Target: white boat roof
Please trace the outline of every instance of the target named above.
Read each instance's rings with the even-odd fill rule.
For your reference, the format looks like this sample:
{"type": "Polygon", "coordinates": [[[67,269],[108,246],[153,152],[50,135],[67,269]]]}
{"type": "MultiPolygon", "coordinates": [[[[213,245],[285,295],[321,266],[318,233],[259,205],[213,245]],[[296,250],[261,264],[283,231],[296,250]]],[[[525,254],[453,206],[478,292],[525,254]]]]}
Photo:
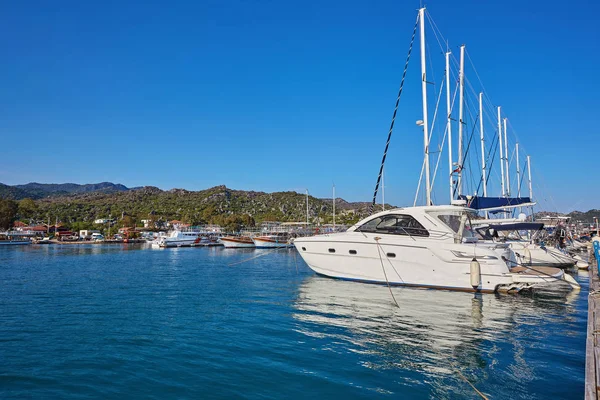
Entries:
{"type": "Polygon", "coordinates": [[[426,216],[430,212],[436,212],[441,213],[446,212],[450,213],[465,212],[476,212],[476,210],[468,208],[464,206],[450,205],[434,205],[432,206],[420,206],[389,209],[369,216],[359,221],[347,230],[350,231],[354,231],[365,223],[374,218],[390,214],[401,214],[413,216],[418,221],[426,228],[431,228],[431,224],[426,216]]]}

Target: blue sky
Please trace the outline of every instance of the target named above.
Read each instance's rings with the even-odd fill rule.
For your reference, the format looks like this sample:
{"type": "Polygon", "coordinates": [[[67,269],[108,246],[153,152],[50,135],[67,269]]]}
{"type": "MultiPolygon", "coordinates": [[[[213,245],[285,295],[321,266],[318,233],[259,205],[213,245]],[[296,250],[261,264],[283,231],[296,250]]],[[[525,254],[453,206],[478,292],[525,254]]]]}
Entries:
{"type": "MultiPolygon", "coordinates": [[[[184,1],[116,1],[95,5],[89,2],[21,2],[4,2],[0,10],[0,77],[0,130],[3,140],[0,182],[8,184],[112,181],[131,186],[151,185],[166,189],[176,187],[197,190],[221,184],[236,189],[271,191],[306,190],[317,197],[329,197],[333,181],[339,196],[351,201],[368,201],[372,195],[419,2],[395,1],[184,1]]],[[[463,42],[493,105],[502,105],[509,120],[509,146],[519,140],[523,164],[525,151],[533,157],[534,195],[544,210],[598,209],[599,186],[591,184],[591,171],[597,159],[593,142],[599,138],[595,112],[600,106],[597,73],[600,51],[599,4],[589,1],[570,8],[568,3],[533,1],[437,1],[427,2],[428,11],[456,57],[463,42]]],[[[418,45],[416,41],[386,167],[386,203],[412,205],[423,159],[422,132],[414,123],[422,118],[418,45]]],[[[444,75],[443,56],[432,29],[428,27],[428,73],[431,84],[429,110],[434,114],[436,95],[444,75]]],[[[447,154],[443,153],[433,195],[437,203],[447,203],[447,154]]],[[[496,157],[490,192],[499,195],[499,165],[496,157]]],[[[469,62],[465,74],[476,93],[481,88],[469,62]]],[[[438,119],[431,146],[440,144],[444,122],[438,119]]],[[[467,94],[467,109],[476,113],[474,94],[467,94]]],[[[486,119],[485,134],[493,137],[495,126],[486,119]]],[[[472,182],[479,164],[469,166],[472,182]]]]}

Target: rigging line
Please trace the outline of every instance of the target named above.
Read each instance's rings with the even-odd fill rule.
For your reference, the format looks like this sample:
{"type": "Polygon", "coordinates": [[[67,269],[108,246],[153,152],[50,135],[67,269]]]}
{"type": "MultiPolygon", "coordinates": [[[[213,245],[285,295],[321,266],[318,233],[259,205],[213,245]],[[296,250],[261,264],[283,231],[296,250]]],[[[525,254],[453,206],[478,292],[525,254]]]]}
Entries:
{"type": "MultiPolygon", "coordinates": [[[[432,181],[431,185],[433,188],[439,165],[439,164],[443,151],[440,151],[437,159],[432,181]]],[[[443,149],[447,135],[448,131],[448,126],[449,125],[445,124],[444,134],[440,148],[443,149]]],[[[451,105],[450,113],[451,115],[454,105],[454,104],[458,90],[458,85],[457,85],[454,91],[454,93],[451,105]]],[[[449,175],[452,175],[452,171],[449,171],[449,175]]],[[[440,93],[443,91],[441,89],[440,93]]],[[[442,83],[443,85],[443,80],[442,83]]]]}
{"type": "Polygon", "coordinates": [[[425,14],[429,20],[432,28],[432,31],[443,53],[445,52],[447,48],[447,43],[446,45],[446,49],[445,49],[440,40],[438,36],[438,32],[443,39],[443,36],[435,24],[430,14],[427,10],[425,10],[425,14]]]}
{"type": "MultiPolygon", "coordinates": [[[[462,165],[457,166],[461,169],[461,174],[466,158],[467,160],[468,151],[472,142],[472,141],[477,124],[479,117],[478,113],[473,123],[473,128],[471,132],[467,146],[464,152],[464,155],[462,161],[463,161],[462,165]]],[[[456,195],[457,187],[455,187],[454,191],[454,195],[456,195]]]]}
{"type": "Polygon", "coordinates": [[[432,124],[429,137],[429,143],[431,143],[431,140],[432,134],[436,125],[435,124],[439,107],[439,105],[443,91],[444,85],[444,81],[443,79],[441,85],[440,89],[439,94],[437,97],[436,105],[432,121],[432,124]]]}
{"type": "Polygon", "coordinates": [[[492,143],[493,148],[491,162],[490,161],[490,166],[487,177],[486,176],[486,181],[489,181],[489,178],[493,169],[494,162],[497,152],[497,150],[499,142],[500,141],[494,140],[497,139],[497,134],[493,141],[493,144],[495,141],[495,147],[492,143]]]}
{"type": "Polygon", "coordinates": [[[268,255],[274,252],[282,249],[286,249],[288,247],[279,247],[281,248],[276,248],[262,254],[242,260],[238,262],[233,262],[235,263],[228,264],[229,267],[243,263],[258,258],[268,255]]]}
{"type": "Polygon", "coordinates": [[[376,202],[377,193],[379,188],[386,158],[393,130],[395,120],[401,95],[403,90],[406,75],[413,46],[413,45],[417,30],[419,21],[419,16],[417,13],[417,16],[411,40],[404,69],[398,94],[387,139],[378,177],[373,197],[372,204],[370,208],[371,212],[376,202]]]}
{"type": "MultiPolygon", "coordinates": [[[[495,150],[497,146],[496,147],[493,145],[497,144],[497,140],[498,138],[496,134],[492,140],[492,141],[486,160],[490,160],[490,154],[492,154],[492,147],[493,147],[494,155],[495,157],[495,150]]],[[[491,166],[493,163],[493,156],[489,166],[487,165],[486,164],[486,169],[488,169],[486,177],[486,183],[488,180],[488,178],[491,172],[491,166]]],[[[483,175],[481,175],[479,183],[477,188],[477,192],[478,194],[480,189],[483,181],[483,175]]]]}
{"type": "Polygon", "coordinates": [[[417,201],[420,190],[420,188],[424,171],[425,164],[425,160],[423,160],[419,179],[414,201],[413,206],[414,208],[416,205],[417,201]]]}
{"type": "MultiPolygon", "coordinates": [[[[434,186],[435,180],[437,173],[439,165],[440,160],[443,153],[441,150],[438,154],[435,167],[433,176],[431,184],[432,188],[434,186]]],[[[447,129],[445,129],[440,148],[443,148],[444,146],[447,135],[447,129]]]]}
{"type": "MultiPolygon", "coordinates": [[[[523,186],[523,181],[525,177],[526,174],[525,173],[521,173],[521,177],[519,186],[522,188],[523,186]]],[[[523,168],[525,168],[526,162],[525,162],[523,166],[523,168]]],[[[518,163],[518,160],[517,161],[518,163]]],[[[523,170],[524,172],[524,169],[523,170]]]]}
{"type": "Polygon", "coordinates": [[[399,305],[394,296],[388,279],[387,276],[381,255],[379,240],[381,239],[380,237],[376,237],[373,239],[375,239],[377,246],[379,256],[382,268],[386,281],[389,291],[394,301],[395,305],[400,309],[399,305]]]}

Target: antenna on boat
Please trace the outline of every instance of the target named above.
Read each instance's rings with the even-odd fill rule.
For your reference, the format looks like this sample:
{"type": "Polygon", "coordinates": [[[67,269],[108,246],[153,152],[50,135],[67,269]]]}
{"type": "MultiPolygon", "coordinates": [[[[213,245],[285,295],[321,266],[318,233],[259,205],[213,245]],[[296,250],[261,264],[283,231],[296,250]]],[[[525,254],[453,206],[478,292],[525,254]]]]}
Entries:
{"type": "Polygon", "coordinates": [[[422,83],[423,120],[424,145],[425,153],[425,168],[426,190],[426,204],[431,206],[431,185],[430,178],[429,155],[429,138],[428,119],[427,96],[426,62],[425,33],[425,16],[424,18],[425,9],[424,7],[419,9],[420,39],[421,61],[422,83]]]}
{"type": "Polygon", "coordinates": [[[501,108],[499,105],[497,108],[498,127],[499,145],[500,158],[501,176],[501,180],[502,196],[503,198],[506,194],[505,190],[504,167],[504,163],[502,162],[503,158],[503,145],[502,147],[503,139],[502,131],[501,116],[501,108]]]}
{"type": "Polygon", "coordinates": [[[453,171],[452,148],[452,140],[451,121],[451,117],[452,109],[451,111],[450,74],[450,55],[451,53],[448,49],[445,54],[446,58],[446,94],[447,116],[448,152],[449,174],[450,201],[451,204],[454,196],[453,183],[453,171]]]}
{"type": "Polygon", "coordinates": [[[465,45],[463,44],[460,48],[460,59],[459,82],[460,87],[459,94],[459,126],[458,149],[458,196],[462,195],[462,176],[463,156],[462,152],[463,140],[463,128],[464,120],[463,122],[464,102],[464,55],[465,45]]]}
{"type": "MultiPolygon", "coordinates": [[[[483,196],[487,198],[487,187],[486,170],[485,147],[484,134],[483,111],[483,92],[480,92],[479,97],[479,111],[480,133],[481,150],[482,166],[482,174],[483,196]]],[[[488,211],[485,212],[486,219],[488,219],[488,211]]]]}
{"type": "Polygon", "coordinates": [[[507,119],[506,116],[503,120],[504,132],[504,153],[505,161],[504,159],[505,164],[506,184],[506,196],[510,198],[510,185],[509,164],[508,155],[507,134],[507,119]]]}

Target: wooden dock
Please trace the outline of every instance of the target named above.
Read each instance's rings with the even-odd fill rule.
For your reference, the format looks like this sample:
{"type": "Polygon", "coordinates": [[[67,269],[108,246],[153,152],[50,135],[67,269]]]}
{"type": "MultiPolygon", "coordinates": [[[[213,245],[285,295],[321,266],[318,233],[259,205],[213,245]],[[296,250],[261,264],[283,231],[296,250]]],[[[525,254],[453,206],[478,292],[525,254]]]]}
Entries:
{"type": "Polygon", "coordinates": [[[594,255],[593,249],[590,251],[589,282],[588,313],[586,351],[585,386],[585,400],[598,400],[600,392],[600,277],[598,273],[598,261],[594,255]]]}

